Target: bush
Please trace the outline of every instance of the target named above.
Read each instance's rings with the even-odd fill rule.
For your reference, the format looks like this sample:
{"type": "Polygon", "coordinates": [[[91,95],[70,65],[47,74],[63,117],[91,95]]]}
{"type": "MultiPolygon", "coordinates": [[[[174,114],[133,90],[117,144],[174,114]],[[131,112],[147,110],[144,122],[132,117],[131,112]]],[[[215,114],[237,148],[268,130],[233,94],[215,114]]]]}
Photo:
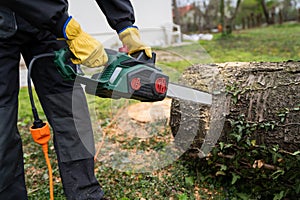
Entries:
{"type": "Polygon", "coordinates": [[[227,142],[221,142],[214,148],[209,157],[199,160],[196,167],[200,169],[201,173],[202,181],[206,181],[219,187],[223,187],[230,199],[270,199],[277,200],[284,199],[295,200],[300,198],[300,151],[291,153],[280,149],[277,145],[271,147],[267,147],[263,145],[256,145],[254,140],[251,139],[251,133],[258,129],[275,128],[273,124],[250,124],[246,122],[241,115],[238,121],[231,121],[232,131],[229,135],[227,142]]]}

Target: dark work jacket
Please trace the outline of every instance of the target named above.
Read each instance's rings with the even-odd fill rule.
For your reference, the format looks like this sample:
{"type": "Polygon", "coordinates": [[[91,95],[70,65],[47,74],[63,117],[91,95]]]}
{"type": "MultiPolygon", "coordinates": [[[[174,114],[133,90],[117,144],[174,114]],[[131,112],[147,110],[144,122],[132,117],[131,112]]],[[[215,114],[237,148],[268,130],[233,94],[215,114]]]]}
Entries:
{"type": "MultiPolygon", "coordinates": [[[[0,0],[0,5],[6,6],[28,21],[33,25],[41,29],[45,29],[50,31],[58,37],[63,37],[63,27],[66,21],[69,16],[68,11],[68,0],[0,0]]],[[[126,27],[134,24],[135,20],[133,8],[130,0],[95,0],[104,14],[111,28],[119,32],[126,27]]],[[[76,19],[76,16],[73,17],[76,19]]]]}

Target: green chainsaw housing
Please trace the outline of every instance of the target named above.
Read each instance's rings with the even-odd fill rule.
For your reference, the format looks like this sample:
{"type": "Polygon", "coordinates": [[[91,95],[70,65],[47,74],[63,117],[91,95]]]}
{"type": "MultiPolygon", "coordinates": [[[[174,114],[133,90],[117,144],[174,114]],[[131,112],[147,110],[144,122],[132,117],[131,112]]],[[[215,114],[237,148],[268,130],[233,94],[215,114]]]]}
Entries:
{"type": "Polygon", "coordinates": [[[85,85],[85,89],[86,93],[104,98],[110,98],[115,99],[124,98],[150,102],[163,100],[166,96],[169,77],[163,73],[161,69],[155,67],[155,54],[154,52],[151,60],[142,51],[132,56],[117,51],[106,49],[105,50],[108,56],[108,62],[101,73],[94,74],[90,77],[86,77],[83,73],[77,73],[70,65],[66,64],[71,55],[68,49],[61,49],[55,53],[55,63],[59,72],[65,80],[75,80],[85,85]]]}

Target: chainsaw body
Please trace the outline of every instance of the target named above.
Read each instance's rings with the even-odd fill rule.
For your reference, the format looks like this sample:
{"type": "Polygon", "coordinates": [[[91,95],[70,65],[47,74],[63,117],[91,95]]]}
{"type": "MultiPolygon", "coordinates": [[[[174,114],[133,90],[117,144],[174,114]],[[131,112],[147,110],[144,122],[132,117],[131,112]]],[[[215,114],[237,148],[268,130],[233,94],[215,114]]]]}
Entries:
{"type": "Polygon", "coordinates": [[[150,60],[143,51],[131,56],[114,50],[106,49],[106,52],[108,56],[108,62],[102,72],[95,74],[90,77],[83,76],[84,74],[75,72],[71,66],[66,63],[70,54],[67,49],[62,49],[57,51],[55,60],[58,70],[65,80],[76,80],[85,85],[85,89],[86,93],[104,98],[111,98],[115,99],[124,98],[150,102],[163,100],[166,97],[169,77],[162,72],[159,68],[155,67],[155,52],[150,60]]]}

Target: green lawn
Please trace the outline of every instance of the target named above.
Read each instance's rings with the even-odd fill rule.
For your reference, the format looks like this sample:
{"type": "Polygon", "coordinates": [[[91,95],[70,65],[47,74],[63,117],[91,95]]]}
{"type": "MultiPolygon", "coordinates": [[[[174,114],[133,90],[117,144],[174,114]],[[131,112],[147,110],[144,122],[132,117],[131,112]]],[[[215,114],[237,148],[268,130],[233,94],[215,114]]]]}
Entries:
{"type": "Polygon", "coordinates": [[[278,25],[260,28],[250,29],[238,31],[234,31],[230,36],[223,36],[220,34],[214,34],[213,40],[209,41],[200,40],[199,42],[193,42],[192,44],[176,47],[165,48],[164,50],[173,52],[185,59],[179,62],[172,62],[165,64],[167,65],[181,69],[188,66],[192,63],[215,63],[239,61],[241,62],[262,61],[266,61],[275,62],[291,60],[300,60],[300,23],[290,23],[288,24],[278,25]]]}
{"type": "Polygon", "coordinates": [[[200,44],[207,52],[212,57],[215,62],[220,62],[243,61],[247,62],[254,61],[266,61],[275,62],[291,60],[300,60],[300,23],[296,24],[291,24],[277,25],[263,28],[259,28],[248,30],[234,32],[233,36],[223,37],[217,34],[213,41],[201,41],[200,44]]]}

